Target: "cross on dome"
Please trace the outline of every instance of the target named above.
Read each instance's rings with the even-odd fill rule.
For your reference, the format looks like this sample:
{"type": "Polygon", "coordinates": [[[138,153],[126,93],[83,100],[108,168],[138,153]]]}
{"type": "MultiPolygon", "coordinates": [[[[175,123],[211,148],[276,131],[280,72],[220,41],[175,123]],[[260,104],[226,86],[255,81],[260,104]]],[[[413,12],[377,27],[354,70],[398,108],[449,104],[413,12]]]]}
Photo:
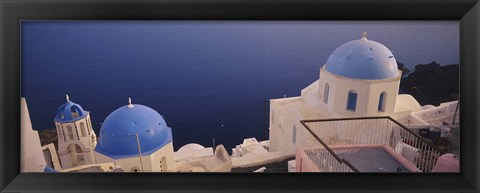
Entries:
{"type": "Polygon", "coordinates": [[[366,36],[367,34],[368,33],[364,30],[362,33],[362,38],[360,39],[364,40],[367,40],[366,36]]]}
{"type": "Polygon", "coordinates": [[[71,99],[67,93],[65,96],[66,102],[57,109],[57,112],[54,119],[55,122],[64,123],[75,121],[85,118],[88,114],[89,112],[84,110],[81,106],[69,100],[71,99]]]}
{"type": "Polygon", "coordinates": [[[132,103],[131,104],[131,99],[129,96],[128,100],[129,104],[128,103],[128,108],[133,108],[134,107],[132,103]]]}

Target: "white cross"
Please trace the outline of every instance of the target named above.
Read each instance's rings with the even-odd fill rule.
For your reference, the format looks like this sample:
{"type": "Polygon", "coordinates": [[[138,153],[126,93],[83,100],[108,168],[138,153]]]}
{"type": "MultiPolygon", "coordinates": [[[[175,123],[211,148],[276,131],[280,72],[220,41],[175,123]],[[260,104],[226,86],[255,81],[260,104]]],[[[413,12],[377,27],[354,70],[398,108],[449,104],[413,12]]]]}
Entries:
{"type": "Polygon", "coordinates": [[[366,39],[367,32],[364,30],[362,33],[362,39],[366,39]]]}
{"type": "Polygon", "coordinates": [[[128,108],[133,108],[133,106],[131,102],[131,98],[129,96],[128,100],[129,104],[128,103],[128,108]]]}

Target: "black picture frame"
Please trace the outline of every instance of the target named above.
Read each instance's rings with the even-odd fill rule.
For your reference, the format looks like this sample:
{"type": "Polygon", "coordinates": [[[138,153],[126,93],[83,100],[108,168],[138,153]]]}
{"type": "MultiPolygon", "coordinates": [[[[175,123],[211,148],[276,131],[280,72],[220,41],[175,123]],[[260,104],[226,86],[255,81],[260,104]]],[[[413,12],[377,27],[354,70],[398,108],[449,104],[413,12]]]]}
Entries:
{"type": "Polygon", "coordinates": [[[0,0],[1,41],[0,92],[0,135],[1,139],[0,166],[0,188],[2,192],[70,192],[74,191],[109,192],[208,192],[212,191],[223,192],[476,192],[480,191],[479,178],[479,127],[480,27],[480,3],[476,0],[393,0],[389,1],[375,0],[232,0],[125,0],[4,0],[0,0]],[[59,174],[43,173],[20,173],[20,71],[20,21],[25,20],[164,20],[329,20],[460,20],[460,109],[462,130],[461,135],[461,174],[376,174],[360,173],[338,174],[312,173],[281,173],[277,174],[255,173],[198,173],[194,174],[180,173],[163,174],[155,173],[66,173],[59,174]]]}

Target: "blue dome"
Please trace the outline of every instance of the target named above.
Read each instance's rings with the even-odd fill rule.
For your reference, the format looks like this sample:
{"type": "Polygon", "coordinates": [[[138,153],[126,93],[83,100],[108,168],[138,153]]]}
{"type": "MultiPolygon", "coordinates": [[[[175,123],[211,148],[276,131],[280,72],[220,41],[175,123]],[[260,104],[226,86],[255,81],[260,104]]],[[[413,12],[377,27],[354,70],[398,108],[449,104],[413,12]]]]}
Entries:
{"type": "Polygon", "coordinates": [[[390,50],[380,43],[363,38],[359,40],[354,40],[346,43],[337,48],[329,57],[325,65],[325,69],[329,72],[338,75],[350,78],[359,79],[367,79],[371,80],[382,79],[387,79],[395,77],[399,74],[396,60],[390,50]]]}
{"type": "Polygon", "coordinates": [[[95,151],[112,158],[122,158],[135,156],[139,156],[138,141],[140,144],[142,155],[148,155],[156,151],[172,141],[171,128],[167,127],[165,120],[154,110],[146,106],[138,104],[134,104],[133,107],[124,106],[116,110],[109,114],[103,123],[101,128],[99,141],[96,147],[95,151]],[[139,140],[137,141],[136,135],[137,131],[139,140]]]}
{"type": "Polygon", "coordinates": [[[62,123],[75,121],[84,118],[88,115],[88,111],[84,111],[82,107],[79,105],[75,103],[68,100],[65,104],[61,105],[58,109],[56,115],[54,119],[55,122],[59,122],[62,123]]]}

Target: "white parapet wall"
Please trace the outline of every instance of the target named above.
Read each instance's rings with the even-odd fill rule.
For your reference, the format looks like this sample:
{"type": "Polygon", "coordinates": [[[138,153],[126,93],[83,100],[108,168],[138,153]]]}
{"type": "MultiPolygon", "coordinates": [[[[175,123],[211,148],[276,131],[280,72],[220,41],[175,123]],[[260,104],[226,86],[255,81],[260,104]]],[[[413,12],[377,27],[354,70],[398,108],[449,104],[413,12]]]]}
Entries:
{"type": "Polygon", "coordinates": [[[232,164],[232,168],[245,168],[259,166],[267,164],[281,161],[294,156],[294,154],[288,152],[283,150],[269,151],[267,149],[270,141],[265,141],[259,142],[254,138],[248,138],[250,139],[245,139],[243,144],[238,145],[232,150],[239,152],[236,156],[231,155],[232,164]]]}
{"type": "Polygon", "coordinates": [[[414,116],[437,127],[443,124],[443,122],[450,124],[453,122],[454,116],[455,118],[455,122],[459,124],[459,116],[460,116],[459,112],[461,112],[457,108],[458,101],[452,101],[450,102],[442,103],[438,106],[437,107],[433,107],[429,106],[429,107],[423,110],[412,113],[412,116],[414,116]],[[455,116],[455,112],[456,114],[457,112],[456,117],[455,116]]]}
{"type": "Polygon", "coordinates": [[[37,131],[33,130],[26,101],[26,99],[22,97],[21,100],[21,172],[43,172],[47,165],[43,153],[38,133],[37,131]]]}
{"type": "Polygon", "coordinates": [[[92,164],[83,165],[75,167],[62,170],[62,172],[123,172],[123,171],[120,166],[116,165],[112,162],[108,163],[92,164]]]}
{"type": "MultiPolygon", "coordinates": [[[[45,157],[45,159],[50,161],[52,163],[53,169],[58,170],[56,171],[61,171],[62,169],[59,158],[55,149],[55,147],[53,143],[52,143],[42,146],[43,153],[48,152],[48,156],[49,157],[45,157]]],[[[47,156],[47,155],[44,154],[44,156],[47,156]]]]}

